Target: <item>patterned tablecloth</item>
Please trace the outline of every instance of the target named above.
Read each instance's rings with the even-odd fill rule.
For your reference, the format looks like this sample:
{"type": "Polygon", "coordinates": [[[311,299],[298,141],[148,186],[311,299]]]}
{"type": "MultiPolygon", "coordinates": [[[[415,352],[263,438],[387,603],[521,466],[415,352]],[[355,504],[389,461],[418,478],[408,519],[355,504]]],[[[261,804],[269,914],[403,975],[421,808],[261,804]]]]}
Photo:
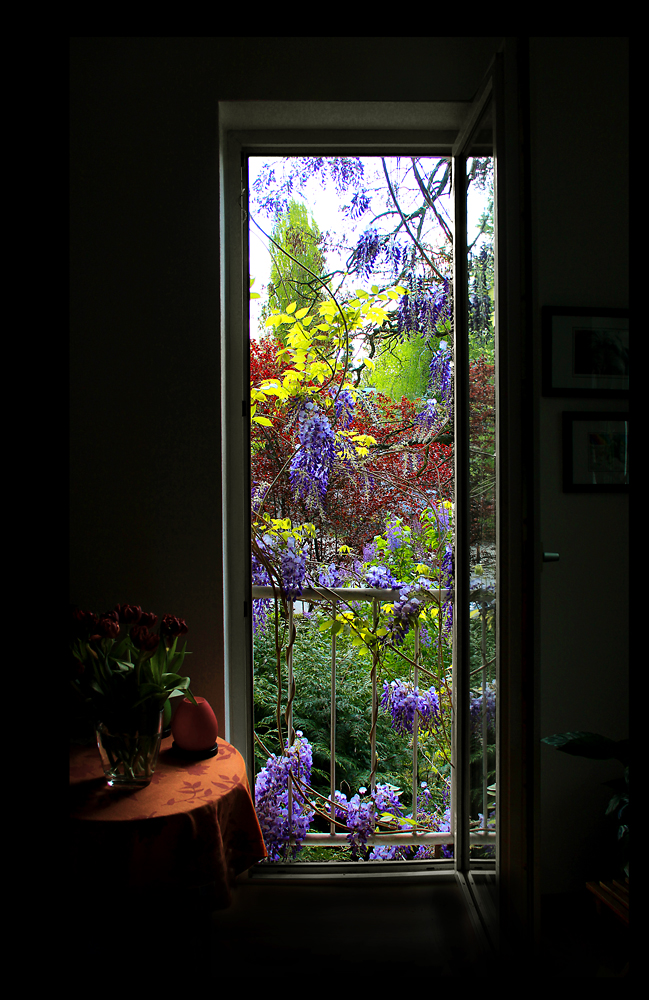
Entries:
{"type": "Polygon", "coordinates": [[[174,751],[171,736],[162,741],[158,763],[150,785],[133,791],[107,786],[97,746],[70,745],[70,859],[72,888],[96,900],[128,893],[148,898],[157,895],[162,899],[199,899],[212,908],[222,908],[230,903],[230,889],[236,876],[267,855],[253,803],[242,756],[228,743],[218,738],[219,754],[206,760],[188,761],[174,751]]]}

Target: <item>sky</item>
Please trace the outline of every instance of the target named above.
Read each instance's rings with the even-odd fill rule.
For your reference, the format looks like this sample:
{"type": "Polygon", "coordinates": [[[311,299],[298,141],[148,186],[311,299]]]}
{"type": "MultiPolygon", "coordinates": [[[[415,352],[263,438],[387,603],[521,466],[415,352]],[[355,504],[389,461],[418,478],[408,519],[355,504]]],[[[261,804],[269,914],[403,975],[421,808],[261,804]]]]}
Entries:
{"type": "MultiPolygon", "coordinates": [[[[316,220],[321,231],[330,230],[349,235],[348,245],[353,247],[357,238],[370,225],[371,213],[367,212],[357,221],[345,219],[340,210],[341,206],[351,200],[352,191],[340,197],[336,194],[332,182],[323,187],[317,179],[311,179],[304,190],[304,200],[316,220]]],[[[249,225],[250,267],[250,276],[256,279],[252,290],[259,293],[263,298],[251,301],[251,332],[254,336],[258,328],[258,318],[265,295],[265,289],[270,273],[270,258],[267,248],[267,242],[253,223],[249,225]]],[[[467,207],[469,220],[469,242],[476,230],[477,220],[486,206],[486,195],[471,185],[467,207]]],[[[250,189],[264,162],[277,162],[277,157],[249,157],[249,183],[250,189]]],[[[421,204],[421,193],[417,190],[410,196],[406,187],[400,187],[399,198],[404,209],[421,204]]],[[[410,164],[410,159],[402,157],[398,167],[395,158],[388,159],[390,177],[402,178],[410,164]]],[[[384,179],[379,157],[361,157],[368,175],[374,169],[380,171],[380,179],[384,179]]],[[[346,253],[342,258],[328,252],[327,263],[329,269],[344,268],[346,253]]],[[[252,200],[250,207],[260,226],[269,234],[272,229],[273,221],[264,216],[257,217],[252,200]]],[[[374,225],[380,231],[389,232],[395,225],[390,219],[377,221],[374,225]]],[[[443,200],[448,222],[451,212],[451,196],[445,196],[443,200]]],[[[378,195],[373,202],[372,209],[381,204],[378,195]]],[[[410,188],[415,187],[414,179],[410,173],[410,188]]],[[[354,283],[363,287],[362,279],[354,283]]],[[[432,164],[432,157],[426,161],[432,164]]]]}

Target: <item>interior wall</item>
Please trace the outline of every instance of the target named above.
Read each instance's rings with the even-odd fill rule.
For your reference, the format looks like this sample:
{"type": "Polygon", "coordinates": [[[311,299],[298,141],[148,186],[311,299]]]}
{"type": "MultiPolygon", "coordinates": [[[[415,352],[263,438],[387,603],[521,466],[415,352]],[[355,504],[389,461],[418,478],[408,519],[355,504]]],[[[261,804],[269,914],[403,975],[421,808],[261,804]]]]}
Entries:
{"type": "Polygon", "coordinates": [[[217,109],[218,100],[470,101],[498,43],[498,38],[226,38],[72,38],[71,43],[71,290],[70,409],[71,443],[70,582],[72,603],[99,612],[130,602],[160,615],[168,613],[187,619],[192,690],[210,700],[219,719],[224,719],[221,560],[218,244],[217,109]],[[296,75],[285,70],[292,56],[314,70],[296,75]]]}
{"type": "MultiPolygon", "coordinates": [[[[207,697],[223,719],[219,379],[217,104],[218,100],[470,101],[500,40],[495,38],[227,38],[72,38],[71,43],[71,112],[70,583],[72,603],[100,612],[124,602],[187,619],[192,690],[207,697]],[[286,70],[292,56],[308,68],[297,77],[286,70]]],[[[624,305],[628,304],[627,75],[626,38],[534,38],[530,40],[534,339],[540,380],[540,305],[624,305]]],[[[619,739],[627,734],[627,499],[619,496],[581,497],[561,493],[560,412],[587,407],[573,401],[540,399],[541,533],[544,547],[561,553],[561,561],[543,567],[540,651],[541,735],[566,729],[593,729],[619,739]]],[[[612,774],[605,764],[567,757],[542,746],[542,887],[549,892],[576,885],[599,857],[598,827],[607,792],[598,784],[612,774]]]]}
{"type": "MultiPolygon", "coordinates": [[[[530,43],[532,220],[535,330],[538,387],[541,379],[541,306],[628,307],[628,40],[624,38],[532,38],[530,43]]],[[[615,739],[628,737],[628,494],[583,495],[562,492],[561,413],[571,410],[628,410],[628,401],[540,397],[539,420],[540,462],[540,534],[544,550],[560,553],[559,563],[544,563],[541,576],[540,637],[540,736],[577,730],[594,731],[615,739]]],[[[611,793],[602,783],[622,773],[621,764],[568,756],[541,743],[540,775],[541,891],[549,893],[580,889],[586,880],[606,877],[611,863],[611,827],[604,814],[611,793]]]]}

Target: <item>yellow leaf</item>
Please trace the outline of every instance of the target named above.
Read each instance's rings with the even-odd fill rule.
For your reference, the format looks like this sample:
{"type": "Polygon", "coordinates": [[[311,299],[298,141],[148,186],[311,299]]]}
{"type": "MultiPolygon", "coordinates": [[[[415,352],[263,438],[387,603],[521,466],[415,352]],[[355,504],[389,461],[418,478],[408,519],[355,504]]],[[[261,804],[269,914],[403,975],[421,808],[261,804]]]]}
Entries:
{"type": "Polygon", "coordinates": [[[264,426],[272,427],[273,425],[271,421],[268,418],[255,416],[252,419],[256,422],[264,426]]]}
{"type": "Polygon", "coordinates": [[[286,311],[287,314],[292,314],[296,309],[297,303],[294,301],[288,305],[286,311]]]}
{"type": "Polygon", "coordinates": [[[301,319],[306,316],[309,310],[308,307],[304,307],[299,310],[295,313],[295,318],[297,319],[301,319]]]}

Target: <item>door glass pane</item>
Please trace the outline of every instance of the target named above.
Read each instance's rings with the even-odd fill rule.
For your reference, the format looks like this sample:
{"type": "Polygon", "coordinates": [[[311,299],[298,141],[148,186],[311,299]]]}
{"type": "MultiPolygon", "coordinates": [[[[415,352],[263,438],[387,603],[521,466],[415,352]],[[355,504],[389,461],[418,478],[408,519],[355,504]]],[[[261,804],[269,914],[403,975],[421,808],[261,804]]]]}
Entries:
{"type": "Polygon", "coordinates": [[[469,366],[470,590],[469,596],[471,732],[470,753],[470,853],[472,862],[495,857],[496,791],[496,562],[496,463],[494,245],[494,161],[491,152],[491,123],[486,119],[477,136],[467,164],[467,238],[469,366]]]}
{"type": "Polygon", "coordinates": [[[253,589],[256,805],[273,860],[439,860],[453,858],[450,810],[451,738],[453,472],[452,297],[451,163],[441,157],[249,158],[250,231],[251,320],[251,448],[253,588],[274,585],[292,600],[275,603],[270,593],[253,589]]]}

